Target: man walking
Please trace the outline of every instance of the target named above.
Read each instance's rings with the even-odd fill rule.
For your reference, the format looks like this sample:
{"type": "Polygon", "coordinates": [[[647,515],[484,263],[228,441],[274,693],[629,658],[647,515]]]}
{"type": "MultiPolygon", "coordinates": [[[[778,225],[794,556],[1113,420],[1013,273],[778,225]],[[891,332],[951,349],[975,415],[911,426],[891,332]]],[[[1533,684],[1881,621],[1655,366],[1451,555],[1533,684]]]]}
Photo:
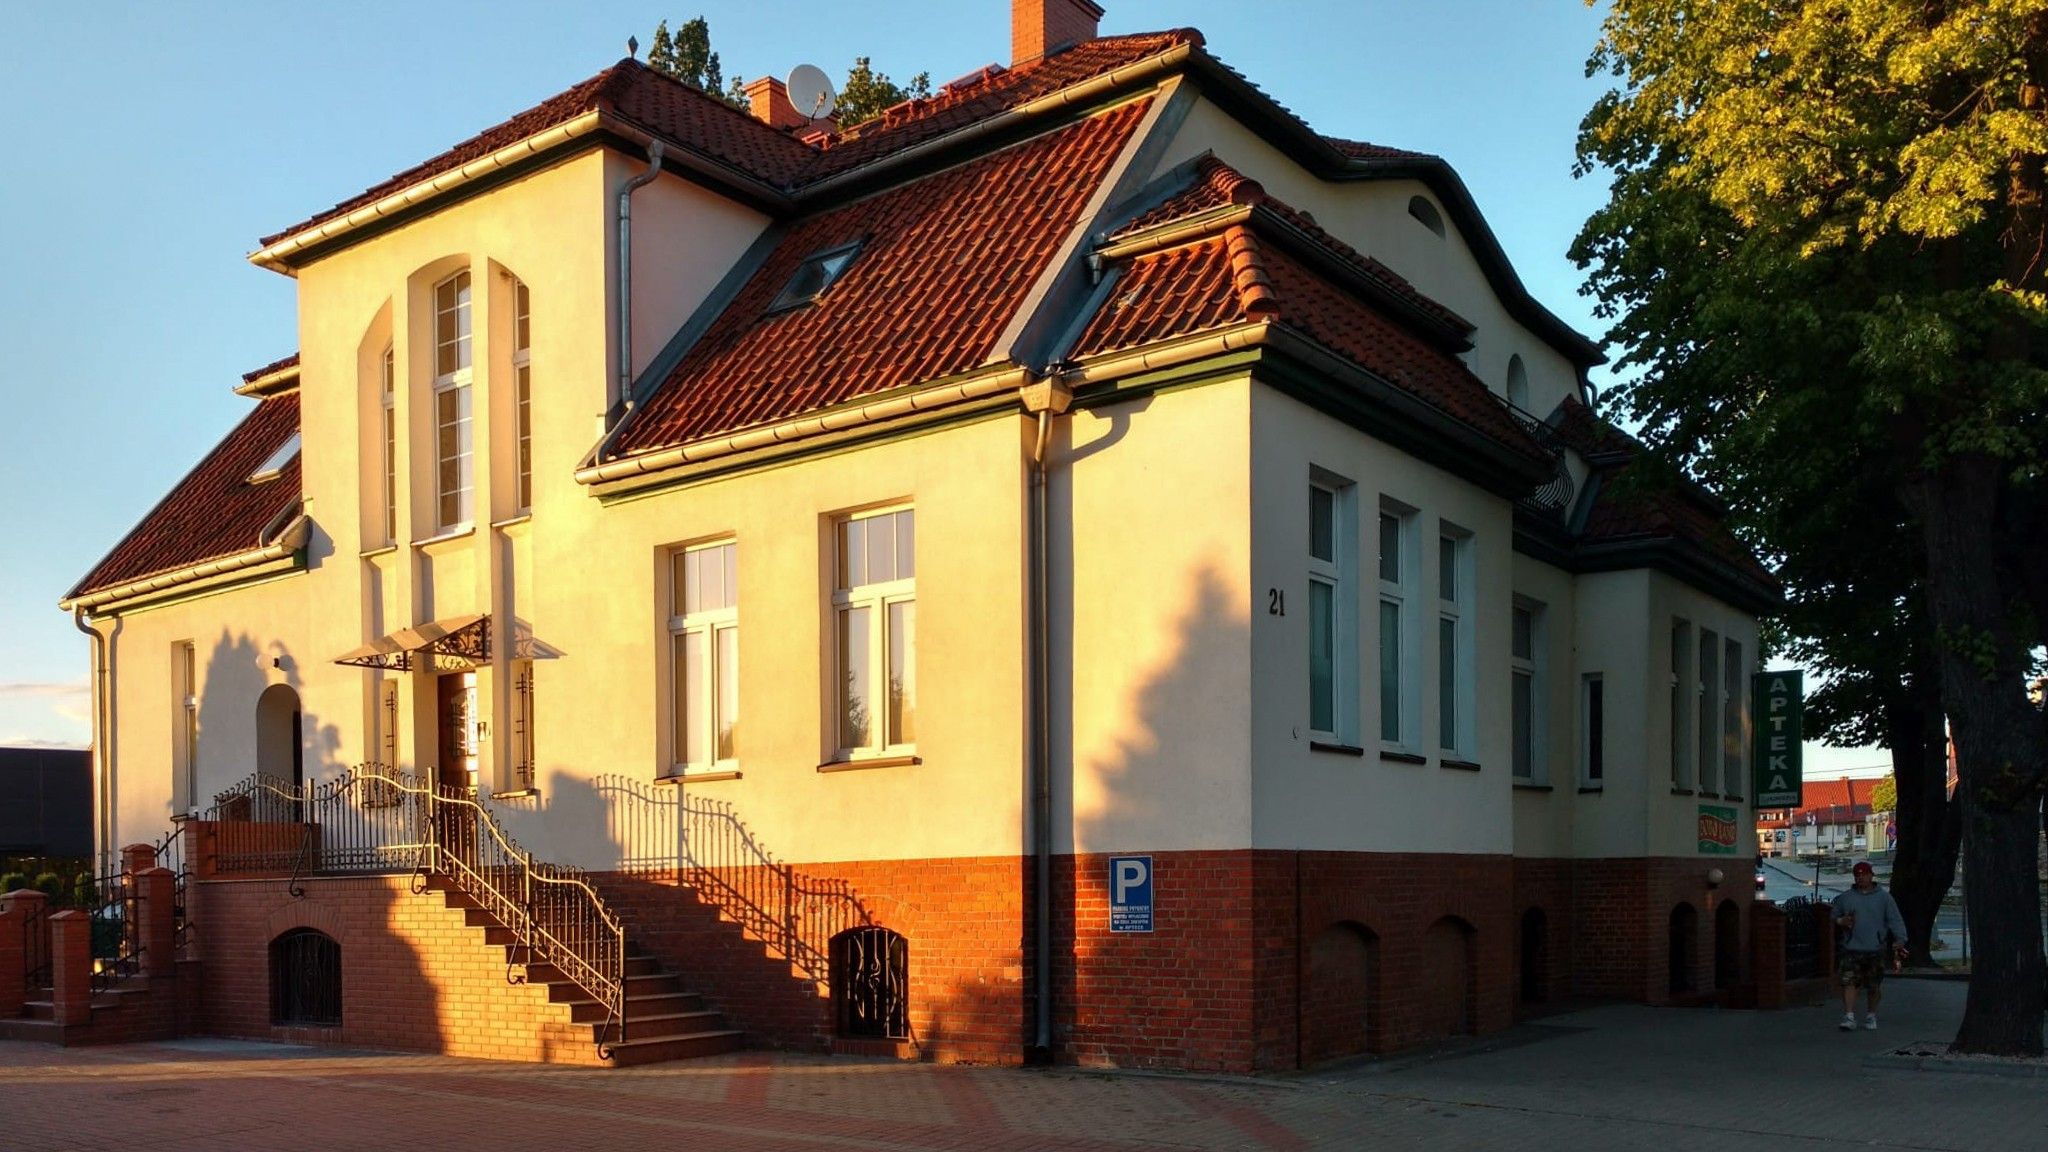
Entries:
{"type": "Polygon", "coordinates": [[[1867,1011],[1861,1027],[1875,1031],[1883,977],[1892,949],[1906,940],[1906,926],[1892,895],[1875,884],[1873,867],[1866,861],[1857,863],[1853,869],[1853,888],[1834,898],[1832,909],[1835,924],[1839,930],[1838,977],[1843,996],[1844,1014],[1838,1028],[1846,1032],[1856,1027],[1855,1007],[1858,987],[1867,994],[1867,1011]]]}

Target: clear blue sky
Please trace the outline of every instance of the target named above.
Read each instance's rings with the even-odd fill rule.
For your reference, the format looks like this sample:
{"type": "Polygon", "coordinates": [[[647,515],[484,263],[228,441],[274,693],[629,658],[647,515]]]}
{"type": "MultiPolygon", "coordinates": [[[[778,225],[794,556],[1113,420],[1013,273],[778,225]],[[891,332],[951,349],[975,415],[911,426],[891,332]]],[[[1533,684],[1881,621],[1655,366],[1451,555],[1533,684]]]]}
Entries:
{"type": "MultiPolygon", "coordinates": [[[[69,4],[30,0],[0,14],[0,97],[8,140],[0,171],[0,541],[0,743],[85,741],[87,647],[55,602],[250,406],[229,391],[241,373],[296,349],[293,281],[244,262],[257,237],[306,217],[608,66],[636,33],[645,49],[657,20],[707,16],[727,75],[751,78],[812,61],[837,78],[858,52],[899,80],[927,70],[936,84],[1009,56],[1006,0],[844,5],[692,0],[499,0],[428,4],[279,5],[274,0],[69,4]]],[[[1460,170],[1533,293],[1579,329],[1598,335],[1564,250],[1604,186],[1570,177],[1575,127],[1599,89],[1583,72],[1600,16],[1574,0],[1353,0],[1329,3],[1106,0],[1105,33],[1198,26],[1212,51],[1323,132],[1441,153],[1460,170]]]]}

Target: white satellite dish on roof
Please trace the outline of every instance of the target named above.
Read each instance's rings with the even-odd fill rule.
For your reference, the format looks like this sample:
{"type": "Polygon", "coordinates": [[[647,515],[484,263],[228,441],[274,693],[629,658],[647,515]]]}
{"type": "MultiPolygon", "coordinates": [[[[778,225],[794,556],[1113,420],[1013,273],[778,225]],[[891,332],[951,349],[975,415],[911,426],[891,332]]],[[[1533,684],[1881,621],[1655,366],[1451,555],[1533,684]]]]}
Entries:
{"type": "Polygon", "coordinates": [[[798,113],[816,119],[830,115],[836,107],[836,95],[828,76],[819,67],[801,63],[789,73],[786,83],[787,96],[798,113]]]}

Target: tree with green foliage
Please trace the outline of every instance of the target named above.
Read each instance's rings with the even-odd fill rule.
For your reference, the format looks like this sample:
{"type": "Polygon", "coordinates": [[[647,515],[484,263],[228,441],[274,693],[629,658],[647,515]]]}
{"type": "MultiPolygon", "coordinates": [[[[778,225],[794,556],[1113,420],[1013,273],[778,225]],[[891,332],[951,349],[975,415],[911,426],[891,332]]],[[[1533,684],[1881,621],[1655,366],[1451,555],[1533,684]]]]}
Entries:
{"type": "Polygon", "coordinates": [[[928,72],[921,72],[911,78],[907,85],[898,86],[887,75],[874,70],[869,57],[857,56],[837,97],[835,115],[840,128],[850,127],[880,115],[888,108],[910,99],[928,99],[931,94],[928,72]]]}
{"type": "MultiPolygon", "coordinates": [[[[1622,400],[1654,440],[1685,453],[1701,475],[1764,501],[1755,518],[1771,549],[1794,563],[1819,556],[1830,516],[1837,536],[1860,535],[1912,575],[1907,594],[1886,600],[1868,568],[1836,593],[1918,615],[1876,641],[1915,645],[1957,744],[1962,837],[1976,958],[1957,1049],[2000,1054],[2041,1053],[2044,971],[2034,858],[2048,754],[2048,726],[2023,693],[2048,621],[2048,206],[2048,0],[1614,0],[1590,67],[1616,78],[1581,128],[1581,168],[1612,173],[1610,201],[1588,223],[1575,249],[1634,378],[1622,400]],[[1838,489],[1876,499],[1878,506],[1847,507],[1838,489]]],[[[1922,755],[1936,743],[1923,715],[1922,755]]],[[[1928,787],[1924,770],[1899,800],[1928,787]]],[[[1807,564],[1825,589],[1825,562],[1807,564]]]]}
{"type": "Polygon", "coordinates": [[[1896,812],[1898,796],[1895,776],[1887,775],[1874,785],[1871,792],[1870,807],[1873,814],[1892,814],[1896,812]]]}
{"type": "Polygon", "coordinates": [[[708,22],[700,15],[685,22],[672,34],[665,20],[660,22],[655,32],[646,62],[649,67],[672,77],[709,95],[739,107],[746,106],[744,91],[736,77],[729,89],[724,78],[719,54],[712,50],[708,22]]]}

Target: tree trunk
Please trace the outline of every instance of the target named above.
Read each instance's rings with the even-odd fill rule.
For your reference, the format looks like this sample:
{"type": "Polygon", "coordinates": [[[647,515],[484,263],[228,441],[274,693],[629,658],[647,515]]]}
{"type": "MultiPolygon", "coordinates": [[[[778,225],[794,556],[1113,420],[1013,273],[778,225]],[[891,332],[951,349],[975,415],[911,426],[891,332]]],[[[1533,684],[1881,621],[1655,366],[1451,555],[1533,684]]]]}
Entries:
{"type": "Polygon", "coordinates": [[[2048,764],[2048,732],[2024,693],[2028,642],[2016,636],[1996,561],[1997,503],[2005,466],[1990,457],[1958,453],[1912,478],[1903,494],[1920,518],[1927,549],[1929,608],[1936,630],[1942,697],[1958,749],[1967,907],[1973,937],[1972,972],[1964,1016],[1953,1046],[1959,1051],[2036,1057],[2042,1053],[2044,1007],[2048,1007],[2048,967],[2044,967],[2036,854],[2042,765],[2048,764]]]}
{"type": "Polygon", "coordinates": [[[1890,886],[1908,930],[1908,965],[1932,966],[1935,962],[1931,946],[1940,903],[1952,886],[1961,837],[1961,806],[1948,796],[1945,718],[1941,708],[1937,676],[1916,675],[1903,685],[1908,689],[1887,702],[1885,721],[1895,771],[1897,841],[1890,886]]]}

